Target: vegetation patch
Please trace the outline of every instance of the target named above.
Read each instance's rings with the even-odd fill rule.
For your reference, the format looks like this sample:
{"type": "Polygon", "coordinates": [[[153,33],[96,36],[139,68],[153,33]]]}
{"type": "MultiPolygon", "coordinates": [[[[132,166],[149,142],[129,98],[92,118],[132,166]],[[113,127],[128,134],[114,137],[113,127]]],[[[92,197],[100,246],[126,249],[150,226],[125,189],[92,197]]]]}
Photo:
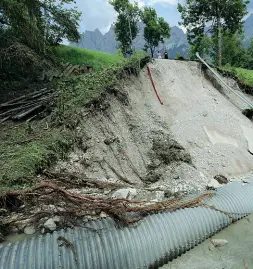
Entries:
{"type": "Polygon", "coordinates": [[[62,81],[60,88],[61,90],[59,100],[58,107],[54,115],[59,122],[58,123],[67,125],[71,129],[76,127],[81,117],[82,109],[83,107],[92,105],[96,108],[101,108],[101,101],[104,100],[105,94],[111,93],[120,95],[121,83],[120,81],[131,74],[138,75],[140,69],[150,60],[146,53],[137,53],[127,60],[115,66],[112,66],[99,72],[95,72],[82,76],[74,77],[66,81],[62,81]]]}
{"type": "Polygon", "coordinates": [[[71,139],[71,133],[60,128],[47,127],[46,121],[40,121],[29,124],[23,123],[17,126],[12,124],[4,125],[1,126],[0,139],[0,163],[1,167],[0,174],[0,194],[10,189],[16,189],[31,186],[35,183],[33,177],[36,173],[41,172],[51,164],[51,163],[59,158],[62,158],[73,142],[71,139]]]}
{"type": "Polygon", "coordinates": [[[253,95],[253,70],[251,70],[240,68],[231,67],[225,66],[227,67],[218,68],[218,72],[219,71],[225,76],[235,79],[241,89],[247,93],[253,95]]]}
{"type": "Polygon", "coordinates": [[[63,158],[68,149],[77,141],[75,133],[75,128],[78,124],[81,118],[81,112],[85,106],[95,106],[103,100],[106,93],[115,94],[120,93],[119,80],[131,74],[138,74],[139,70],[150,60],[145,53],[137,54],[136,55],[120,64],[98,72],[84,75],[60,82],[59,85],[60,94],[57,101],[57,104],[51,115],[41,121],[27,122],[19,124],[2,124],[0,132],[0,195],[11,189],[20,189],[33,186],[37,183],[35,175],[40,173],[59,158],[63,158]]]}
{"type": "Polygon", "coordinates": [[[66,62],[68,62],[74,65],[81,65],[92,66],[95,71],[100,71],[111,66],[120,64],[126,61],[124,57],[117,55],[102,52],[85,49],[72,47],[70,46],[61,45],[53,48],[52,51],[57,58],[66,62]]]}

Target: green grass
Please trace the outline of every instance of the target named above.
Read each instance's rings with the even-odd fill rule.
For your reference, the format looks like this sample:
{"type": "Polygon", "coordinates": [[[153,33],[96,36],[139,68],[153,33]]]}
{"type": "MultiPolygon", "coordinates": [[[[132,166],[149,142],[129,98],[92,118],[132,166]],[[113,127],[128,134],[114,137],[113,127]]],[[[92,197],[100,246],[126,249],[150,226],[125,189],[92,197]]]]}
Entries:
{"type": "Polygon", "coordinates": [[[51,162],[63,157],[65,153],[72,143],[70,133],[58,128],[46,128],[46,121],[40,121],[29,124],[23,123],[18,125],[12,124],[6,124],[1,126],[0,137],[0,194],[11,189],[17,189],[32,186],[34,183],[33,176],[37,173],[42,171],[49,166],[51,162]]]}
{"type": "Polygon", "coordinates": [[[57,58],[61,59],[74,65],[91,65],[95,71],[100,71],[105,68],[107,68],[113,65],[117,65],[125,61],[125,59],[121,56],[116,55],[102,52],[85,49],[68,46],[64,45],[60,45],[60,46],[53,49],[53,53],[55,54],[57,58]]]}
{"type": "Polygon", "coordinates": [[[253,70],[249,70],[241,68],[229,67],[223,67],[222,69],[230,72],[234,75],[242,82],[246,85],[250,87],[253,87],[253,70]]]}
{"type": "Polygon", "coordinates": [[[131,74],[138,74],[140,68],[147,62],[148,58],[146,54],[143,53],[135,55],[131,58],[101,71],[78,76],[59,82],[60,94],[57,105],[51,115],[43,120],[30,123],[25,122],[17,125],[11,123],[0,125],[0,196],[9,190],[30,187],[37,183],[36,175],[48,167],[57,160],[64,157],[69,148],[73,145],[78,142],[75,131],[78,124],[82,118],[82,109],[91,103],[103,105],[104,94],[112,92],[115,94],[121,90],[121,79],[131,74]]]}

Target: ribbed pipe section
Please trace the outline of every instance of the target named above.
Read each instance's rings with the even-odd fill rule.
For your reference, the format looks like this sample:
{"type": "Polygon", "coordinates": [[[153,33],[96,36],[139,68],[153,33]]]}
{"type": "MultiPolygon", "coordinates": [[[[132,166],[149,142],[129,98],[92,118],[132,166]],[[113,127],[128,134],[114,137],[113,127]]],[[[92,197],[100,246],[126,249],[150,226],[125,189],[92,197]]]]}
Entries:
{"type": "Polygon", "coordinates": [[[0,246],[0,269],[55,269],[59,268],[64,269],[129,269],[146,268],[153,269],[158,268],[187,251],[235,221],[253,212],[253,185],[237,182],[225,186],[219,189],[214,197],[205,199],[203,207],[189,208],[183,209],[170,213],[163,213],[149,216],[136,225],[124,228],[118,228],[112,220],[93,221],[87,224],[85,228],[80,228],[64,230],[22,242],[0,246]],[[71,244],[61,242],[63,246],[59,246],[59,237],[64,239],[71,244]]]}

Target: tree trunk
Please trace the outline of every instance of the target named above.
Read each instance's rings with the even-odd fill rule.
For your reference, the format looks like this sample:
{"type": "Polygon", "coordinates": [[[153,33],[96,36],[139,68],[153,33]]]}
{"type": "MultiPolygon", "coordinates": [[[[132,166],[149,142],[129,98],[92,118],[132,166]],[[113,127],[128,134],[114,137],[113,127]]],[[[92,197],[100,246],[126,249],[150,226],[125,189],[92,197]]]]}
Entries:
{"type": "Polygon", "coordinates": [[[216,12],[217,18],[217,29],[218,45],[218,66],[221,67],[222,65],[222,34],[221,30],[222,32],[221,25],[221,10],[220,12],[221,2],[219,1],[218,0],[216,8],[217,10],[216,9],[217,14],[216,12]]]}
{"type": "Polygon", "coordinates": [[[150,47],[152,58],[154,58],[154,50],[151,48],[150,47]]]}
{"type": "Polygon", "coordinates": [[[218,64],[220,68],[222,65],[222,32],[220,18],[218,20],[218,64]]]}

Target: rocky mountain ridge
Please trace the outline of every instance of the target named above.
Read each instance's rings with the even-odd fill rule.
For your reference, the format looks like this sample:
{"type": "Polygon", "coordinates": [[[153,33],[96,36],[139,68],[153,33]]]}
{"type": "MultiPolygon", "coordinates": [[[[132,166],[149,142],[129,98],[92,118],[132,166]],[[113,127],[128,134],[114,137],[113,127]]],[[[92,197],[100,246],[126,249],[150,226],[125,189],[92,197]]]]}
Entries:
{"type": "MultiPolygon", "coordinates": [[[[115,36],[114,30],[114,26],[112,25],[107,33],[103,34],[97,29],[94,31],[85,31],[79,43],[71,43],[72,46],[83,48],[111,53],[116,53],[118,46],[115,36]]],[[[177,26],[171,27],[171,37],[165,40],[165,43],[160,45],[157,49],[162,51],[167,50],[169,51],[169,58],[175,58],[178,52],[181,56],[188,57],[189,44],[187,40],[187,36],[182,29],[177,26]]],[[[248,46],[253,35],[253,13],[245,21],[244,28],[245,34],[245,38],[246,46],[248,46]]],[[[140,30],[138,36],[134,39],[133,44],[135,50],[143,50],[145,42],[143,36],[145,24],[139,22],[139,28],[140,30]]]]}

